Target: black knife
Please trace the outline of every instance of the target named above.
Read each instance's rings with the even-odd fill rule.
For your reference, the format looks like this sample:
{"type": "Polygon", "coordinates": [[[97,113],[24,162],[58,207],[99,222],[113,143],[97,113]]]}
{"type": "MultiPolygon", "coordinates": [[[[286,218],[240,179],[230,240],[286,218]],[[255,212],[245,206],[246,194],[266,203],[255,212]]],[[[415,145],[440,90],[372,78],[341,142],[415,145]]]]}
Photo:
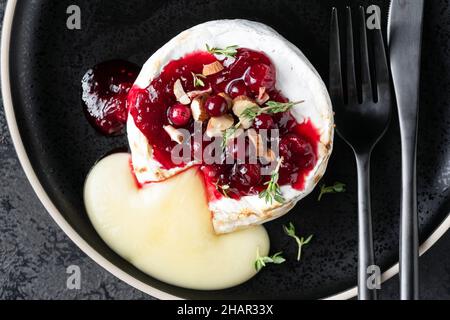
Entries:
{"type": "Polygon", "coordinates": [[[402,191],[400,233],[400,296],[402,300],[417,300],[419,296],[418,273],[418,228],[417,205],[416,176],[417,132],[418,123],[419,93],[422,35],[424,4],[424,0],[392,0],[389,14],[388,27],[388,38],[392,76],[397,101],[400,124],[402,148],[402,191]]]}

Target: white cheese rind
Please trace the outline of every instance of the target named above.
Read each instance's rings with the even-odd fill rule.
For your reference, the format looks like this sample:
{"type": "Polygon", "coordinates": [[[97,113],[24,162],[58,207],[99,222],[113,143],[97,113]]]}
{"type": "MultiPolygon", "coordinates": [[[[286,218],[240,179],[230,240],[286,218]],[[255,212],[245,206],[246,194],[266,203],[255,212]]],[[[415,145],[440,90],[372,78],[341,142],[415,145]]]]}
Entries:
{"type": "MultiPolygon", "coordinates": [[[[316,166],[305,179],[305,189],[300,191],[288,186],[282,186],[282,194],[286,201],[284,204],[275,203],[271,206],[257,196],[246,196],[238,200],[224,198],[208,203],[213,215],[213,225],[217,233],[226,233],[255,224],[259,224],[278,217],[290,210],[297,202],[311,192],[324,173],[331,153],[333,144],[334,124],[332,106],[326,87],[315,69],[299,49],[271,28],[263,24],[246,20],[217,20],[198,25],[181,33],[153,54],[145,64],[135,83],[138,87],[145,88],[149,85],[153,78],[159,75],[165,65],[172,60],[180,58],[187,54],[197,50],[203,50],[206,44],[212,47],[225,47],[231,45],[235,45],[263,52],[270,57],[277,71],[277,88],[291,101],[305,100],[305,102],[293,108],[292,114],[300,124],[309,119],[320,132],[320,141],[318,145],[318,160],[316,166]]],[[[127,125],[128,135],[136,177],[141,183],[158,180],[172,176],[182,169],[163,170],[158,162],[152,158],[151,149],[145,137],[136,127],[133,119],[130,115],[127,125]],[[140,168],[145,170],[136,170],[140,168]]]]}

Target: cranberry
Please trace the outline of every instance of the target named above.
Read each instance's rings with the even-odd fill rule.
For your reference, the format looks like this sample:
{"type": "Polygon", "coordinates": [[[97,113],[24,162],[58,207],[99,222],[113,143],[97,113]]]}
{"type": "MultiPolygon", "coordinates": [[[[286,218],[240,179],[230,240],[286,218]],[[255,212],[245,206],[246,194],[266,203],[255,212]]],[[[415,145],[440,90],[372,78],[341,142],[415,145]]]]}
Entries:
{"type": "Polygon", "coordinates": [[[293,133],[289,133],[281,139],[279,147],[280,151],[280,155],[284,157],[287,162],[292,162],[299,166],[303,168],[309,168],[314,165],[315,161],[315,156],[312,145],[307,141],[303,138],[293,133]]]}
{"type": "Polygon", "coordinates": [[[236,183],[238,188],[241,187],[247,188],[255,186],[259,184],[261,180],[261,169],[259,164],[250,164],[236,164],[234,165],[231,173],[233,182],[236,183]]]}
{"type": "Polygon", "coordinates": [[[226,113],[228,106],[227,102],[222,96],[216,95],[208,98],[206,102],[205,107],[208,113],[211,117],[218,117],[226,113]]]}
{"type": "Polygon", "coordinates": [[[286,134],[288,132],[293,130],[297,124],[296,120],[294,118],[288,110],[287,112],[274,114],[273,118],[276,124],[280,131],[280,135],[286,134]]]}
{"type": "Polygon", "coordinates": [[[270,130],[275,128],[275,123],[273,119],[270,115],[266,114],[262,114],[258,116],[257,116],[254,121],[254,125],[255,129],[259,130],[261,129],[270,130]]]}
{"type": "Polygon", "coordinates": [[[259,63],[251,66],[248,70],[245,75],[245,82],[248,87],[255,93],[259,92],[260,87],[264,87],[269,91],[273,89],[275,85],[276,79],[276,73],[272,65],[262,64],[264,63],[259,63]]]}
{"type": "Polygon", "coordinates": [[[168,109],[168,117],[171,123],[176,126],[181,127],[186,125],[190,122],[191,116],[191,111],[189,107],[185,105],[179,103],[172,106],[168,109]]]}
{"type": "Polygon", "coordinates": [[[226,89],[227,93],[233,98],[235,98],[242,95],[249,96],[250,94],[248,88],[243,80],[235,80],[231,82],[230,82],[226,89]]]}
{"type": "Polygon", "coordinates": [[[87,71],[82,80],[82,100],[84,104],[86,116],[92,125],[103,134],[108,135],[115,135],[121,132],[126,122],[128,110],[127,109],[127,99],[128,93],[134,82],[139,72],[139,67],[129,62],[122,60],[111,60],[97,65],[87,71]]]}
{"type": "Polygon", "coordinates": [[[279,173],[279,181],[278,181],[280,185],[290,184],[292,185],[296,183],[298,179],[298,177],[299,167],[295,164],[291,162],[284,161],[281,166],[279,173]]]}
{"type": "Polygon", "coordinates": [[[208,179],[219,178],[220,175],[224,173],[226,169],[226,165],[218,164],[213,164],[209,165],[206,165],[202,167],[202,170],[204,174],[208,179]]]}
{"type": "Polygon", "coordinates": [[[227,156],[234,160],[236,162],[241,163],[245,162],[249,155],[249,142],[247,139],[244,141],[239,141],[238,139],[234,139],[232,143],[231,141],[227,146],[226,151],[227,156]]]}

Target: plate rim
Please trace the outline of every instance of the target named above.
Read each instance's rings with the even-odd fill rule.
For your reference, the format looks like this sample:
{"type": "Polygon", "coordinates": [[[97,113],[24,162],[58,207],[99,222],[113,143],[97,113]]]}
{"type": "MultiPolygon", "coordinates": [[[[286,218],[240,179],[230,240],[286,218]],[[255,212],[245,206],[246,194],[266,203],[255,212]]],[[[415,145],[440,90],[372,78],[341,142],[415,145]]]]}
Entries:
{"type": "MultiPolygon", "coordinates": [[[[6,6],[4,14],[0,54],[1,81],[2,85],[1,90],[7,124],[16,153],[23,170],[36,195],[48,213],[56,223],[69,238],[73,242],[77,245],[79,249],[100,266],[122,281],[146,294],[159,299],[177,300],[182,298],[165,292],[155,288],[141,281],[130,275],[112,263],[93,248],[78,234],[66,220],[55,206],[40,182],[27,155],[18,127],[13,106],[10,79],[10,60],[9,58],[12,27],[17,0],[8,0],[6,6]]],[[[450,212],[441,223],[419,247],[419,255],[421,256],[431,248],[450,228],[450,212]]],[[[357,287],[356,286],[321,299],[322,300],[344,300],[354,298],[357,294],[357,287]]],[[[399,271],[399,264],[398,262],[381,274],[381,281],[382,283],[396,275],[399,271]]]]}

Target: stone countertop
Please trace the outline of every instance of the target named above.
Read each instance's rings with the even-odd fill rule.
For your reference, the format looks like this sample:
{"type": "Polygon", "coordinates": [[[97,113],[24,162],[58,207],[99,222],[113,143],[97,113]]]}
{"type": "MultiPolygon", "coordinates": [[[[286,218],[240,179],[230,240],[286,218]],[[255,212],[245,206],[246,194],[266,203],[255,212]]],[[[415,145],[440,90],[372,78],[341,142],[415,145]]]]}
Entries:
{"type": "MultiPolygon", "coordinates": [[[[4,114],[3,106],[0,99],[0,247],[0,299],[153,299],[124,283],[99,266],[78,249],[58,227],[39,201],[27,180],[16,155],[8,130],[4,114]],[[81,289],[67,289],[66,283],[68,275],[65,270],[71,265],[79,266],[81,273],[81,289]]],[[[421,299],[450,299],[450,233],[447,233],[439,242],[420,259],[421,299]]],[[[398,276],[382,284],[381,299],[398,299],[398,276]]],[[[7,0],[0,0],[0,17],[3,21],[4,8],[7,0]]]]}

